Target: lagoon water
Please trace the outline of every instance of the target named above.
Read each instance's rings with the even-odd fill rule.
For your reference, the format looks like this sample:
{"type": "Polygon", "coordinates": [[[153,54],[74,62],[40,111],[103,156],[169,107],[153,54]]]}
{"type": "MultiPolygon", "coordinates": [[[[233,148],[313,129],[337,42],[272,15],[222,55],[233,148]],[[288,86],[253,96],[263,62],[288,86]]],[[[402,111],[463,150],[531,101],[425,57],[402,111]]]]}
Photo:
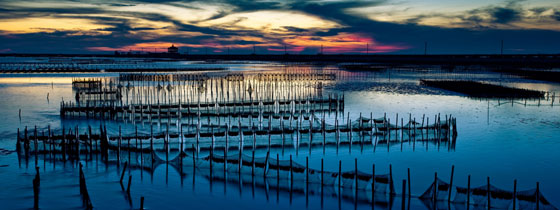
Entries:
{"type": "MultiPolygon", "coordinates": [[[[374,163],[376,167],[376,173],[387,174],[391,163],[397,194],[402,190],[402,180],[407,178],[407,167],[411,170],[412,197],[420,196],[432,183],[435,171],[442,180],[450,180],[451,166],[455,166],[454,185],[467,187],[467,176],[471,175],[471,187],[485,185],[489,176],[493,186],[508,190],[513,190],[513,180],[517,178],[518,190],[533,189],[539,181],[541,193],[555,206],[560,206],[560,152],[560,108],[557,104],[560,98],[551,98],[538,100],[474,99],[460,94],[419,85],[419,79],[434,78],[468,79],[515,87],[546,91],[560,95],[560,85],[503,75],[486,71],[446,71],[421,67],[410,69],[392,69],[376,72],[350,72],[339,68],[335,65],[313,64],[246,63],[232,64],[198,63],[204,66],[226,66],[236,73],[253,74],[268,72],[338,72],[336,80],[323,82],[322,92],[325,97],[330,93],[345,94],[344,115],[350,114],[350,119],[357,119],[361,112],[367,117],[371,111],[375,119],[386,114],[391,120],[398,112],[399,117],[420,119],[424,116],[451,115],[457,119],[458,136],[452,148],[448,144],[418,143],[414,146],[407,142],[395,145],[374,147],[370,145],[341,148],[337,153],[333,148],[306,150],[295,153],[293,149],[283,154],[273,150],[272,154],[280,153],[280,159],[287,160],[291,154],[295,162],[305,165],[305,158],[309,157],[310,168],[319,168],[322,157],[325,162],[325,171],[338,171],[338,160],[342,160],[343,171],[354,169],[354,159],[358,158],[358,168],[363,171],[370,171],[374,163]]],[[[101,209],[139,209],[140,196],[145,196],[145,207],[149,209],[221,209],[225,208],[234,209],[371,209],[371,204],[358,203],[330,196],[310,195],[307,201],[305,195],[289,193],[261,187],[220,181],[211,181],[206,177],[187,170],[182,177],[179,168],[159,163],[152,172],[129,167],[127,174],[133,175],[130,202],[119,184],[121,168],[114,165],[107,165],[95,157],[91,160],[82,160],[88,187],[94,207],[101,209]]],[[[60,101],[74,101],[72,80],[78,78],[117,78],[119,73],[90,73],[86,74],[0,74],[0,149],[0,209],[30,209],[33,205],[32,179],[35,175],[35,158],[21,159],[15,151],[17,129],[37,126],[40,131],[50,126],[55,130],[80,124],[81,129],[91,125],[95,128],[103,121],[97,120],[60,119],[60,101]]],[[[78,182],[78,169],[75,164],[49,161],[39,158],[37,162],[41,172],[40,209],[73,209],[82,208],[78,182]]],[[[107,121],[109,134],[118,133],[119,124],[130,134],[134,130],[130,123],[107,121]]],[[[406,206],[411,209],[430,209],[424,202],[413,198],[406,206]]],[[[397,196],[390,207],[374,206],[379,209],[401,209],[401,196],[397,196]]],[[[149,126],[138,125],[141,132],[149,132],[149,126]]],[[[451,204],[450,209],[464,208],[451,204]]]]}

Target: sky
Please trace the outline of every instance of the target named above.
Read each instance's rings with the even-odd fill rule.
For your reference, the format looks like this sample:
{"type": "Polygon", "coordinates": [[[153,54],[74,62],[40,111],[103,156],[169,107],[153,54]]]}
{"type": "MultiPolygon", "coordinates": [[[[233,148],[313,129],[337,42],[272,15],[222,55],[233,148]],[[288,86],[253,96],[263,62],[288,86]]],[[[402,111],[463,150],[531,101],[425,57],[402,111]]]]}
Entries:
{"type": "Polygon", "coordinates": [[[48,1],[38,0],[12,1],[0,0],[0,53],[111,53],[115,51],[134,52],[165,52],[170,45],[178,46],[181,53],[202,54],[245,54],[254,52],[258,54],[309,54],[370,53],[393,54],[423,54],[426,44],[428,54],[500,54],[502,39],[504,44],[504,53],[514,54],[529,53],[560,53],[560,0],[554,0],[383,0],[307,0],[205,0],[201,1],[111,0],[52,0],[48,1]]]}

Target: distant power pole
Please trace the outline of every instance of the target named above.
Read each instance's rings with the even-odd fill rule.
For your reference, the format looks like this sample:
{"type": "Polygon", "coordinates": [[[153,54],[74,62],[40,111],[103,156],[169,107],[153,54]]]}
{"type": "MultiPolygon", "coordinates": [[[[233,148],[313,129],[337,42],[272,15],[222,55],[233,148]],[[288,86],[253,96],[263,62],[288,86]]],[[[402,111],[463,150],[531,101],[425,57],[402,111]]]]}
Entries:
{"type": "Polygon", "coordinates": [[[425,44],[424,55],[427,55],[427,47],[428,43],[426,41],[425,44]]]}
{"type": "Polygon", "coordinates": [[[369,54],[369,43],[366,43],[366,55],[369,54]]]}
{"type": "Polygon", "coordinates": [[[504,46],[504,42],[505,41],[501,40],[501,44],[500,55],[503,55],[504,46]]]}

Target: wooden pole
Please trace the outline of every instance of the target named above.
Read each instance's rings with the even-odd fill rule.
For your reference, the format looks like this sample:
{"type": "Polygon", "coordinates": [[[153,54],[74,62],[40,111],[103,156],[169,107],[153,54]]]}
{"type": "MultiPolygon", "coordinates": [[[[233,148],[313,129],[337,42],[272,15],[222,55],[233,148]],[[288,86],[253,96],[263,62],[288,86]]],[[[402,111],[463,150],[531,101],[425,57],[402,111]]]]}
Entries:
{"type": "Polygon", "coordinates": [[[355,158],[355,189],[357,193],[358,190],[358,169],[357,162],[357,158],[355,158]]]}
{"type": "MultiPolygon", "coordinates": [[[[279,162],[279,154],[277,153],[276,165],[277,167],[277,185],[279,182],[279,176],[280,174],[279,169],[280,171],[279,162]]],[[[278,186],[277,189],[279,188],[278,186]]]]}
{"type": "Polygon", "coordinates": [[[308,157],[306,157],[306,187],[309,181],[309,170],[308,161],[308,157]]]}
{"type": "Polygon", "coordinates": [[[338,192],[340,195],[341,191],[340,193],[341,183],[342,176],[341,169],[341,160],[339,160],[339,164],[338,175],[339,176],[338,179],[339,177],[338,182],[338,191],[340,192],[338,192]]]}
{"type": "Polygon", "coordinates": [[[390,178],[389,182],[390,186],[389,185],[390,189],[390,196],[393,196],[394,195],[393,188],[393,181],[392,170],[392,166],[391,164],[389,165],[390,171],[390,178]]]}
{"type": "Polygon", "coordinates": [[[252,171],[252,176],[254,176],[255,166],[255,152],[253,149],[252,154],[252,159],[251,163],[252,171]]]}
{"type": "MultiPolygon", "coordinates": [[[[404,178],[402,181],[402,199],[401,197],[402,202],[401,205],[403,210],[405,209],[405,195],[407,194],[406,189],[406,181],[404,178]]],[[[410,195],[410,192],[409,193],[410,195]]]]}
{"type": "Polygon", "coordinates": [[[372,181],[372,203],[375,203],[373,202],[374,198],[374,195],[376,190],[375,187],[375,181],[376,183],[375,176],[376,178],[375,171],[375,164],[373,164],[372,167],[372,178],[373,176],[372,181]]]}
{"type": "Polygon", "coordinates": [[[516,205],[517,189],[517,181],[515,178],[514,182],[513,195],[513,208],[511,209],[516,210],[516,205]]]}
{"type": "Polygon", "coordinates": [[[293,183],[293,176],[292,161],[292,155],[290,155],[290,162],[289,160],[290,166],[290,171],[289,169],[290,175],[290,183],[293,183]]]}
{"type": "Polygon", "coordinates": [[[129,176],[127,189],[127,193],[130,197],[130,190],[132,177],[130,174],[129,176]]]}
{"type": "Polygon", "coordinates": [[[408,186],[408,197],[410,201],[411,193],[411,182],[410,178],[411,180],[410,173],[410,168],[407,169],[408,186]]]}
{"type": "Polygon", "coordinates": [[[471,179],[471,175],[468,175],[468,179],[467,192],[467,209],[469,209],[470,203],[470,196],[471,192],[470,187],[471,179]]]}
{"type": "Polygon", "coordinates": [[[127,161],[125,161],[123,169],[121,175],[120,180],[121,186],[122,184],[123,180],[125,172],[125,171],[127,168],[127,161]]]}
{"type": "Polygon", "coordinates": [[[438,187],[437,176],[437,172],[435,172],[434,181],[434,187],[433,191],[432,200],[434,204],[435,207],[435,203],[437,202],[437,193],[438,187]]]}
{"type": "Polygon", "coordinates": [[[490,184],[490,179],[491,178],[487,177],[487,206],[488,210],[492,209],[491,208],[491,199],[490,184]]]}
{"type": "Polygon", "coordinates": [[[536,210],[539,210],[540,204],[540,195],[539,182],[536,182],[536,210]]]}
{"type": "MultiPolygon", "coordinates": [[[[33,184],[34,202],[34,209],[39,209],[39,182],[38,173],[37,175],[33,180],[33,184]]],[[[38,171],[38,166],[37,169],[38,171]]]]}
{"type": "Polygon", "coordinates": [[[324,172],[324,163],[323,165],[324,160],[325,159],[321,158],[321,189],[323,189],[324,179],[323,180],[324,172]]]}
{"type": "Polygon", "coordinates": [[[450,202],[451,198],[452,189],[453,185],[454,167],[454,165],[452,165],[450,180],[449,191],[448,198],[448,202],[450,202]]]}

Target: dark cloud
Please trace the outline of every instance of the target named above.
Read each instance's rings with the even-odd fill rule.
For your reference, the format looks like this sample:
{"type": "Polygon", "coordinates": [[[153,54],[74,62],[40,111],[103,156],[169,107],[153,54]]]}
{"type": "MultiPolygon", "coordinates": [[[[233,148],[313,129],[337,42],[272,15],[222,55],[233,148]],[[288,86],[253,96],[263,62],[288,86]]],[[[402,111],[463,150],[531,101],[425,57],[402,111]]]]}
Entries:
{"type": "Polygon", "coordinates": [[[490,13],[493,18],[493,22],[502,24],[506,24],[511,22],[520,20],[521,18],[520,16],[521,12],[515,9],[509,8],[495,8],[491,9],[490,13]]]}
{"type": "MultiPolygon", "coordinates": [[[[520,19],[522,10],[517,6],[517,1],[511,1],[505,5],[478,9],[459,17],[465,22],[474,26],[469,28],[446,28],[418,25],[419,19],[432,16],[428,14],[412,19],[405,23],[394,23],[375,21],[361,15],[349,13],[349,9],[375,6],[387,4],[386,0],[370,1],[305,1],[289,0],[285,1],[217,0],[209,0],[199,3],[230,4],[232,11],[220,11],[208,19],[218,19],[233,13],[266,10],[297,11],[339,23],[343,27],[322,31],[307,30],[295,27],[283,27],[279,30],[288,33],[278,36],[253,30],[224,30],[218,27],[203,27],[182,22],[161,14],[134,12],[105,11],[98,8],[65,8],[17,10],[0,8],[0,18],[42,17],[40,16],[82,18],[91,20],[99,24],[109,25],[111,27],[100,30],[112,32],[108,34],[90,34],[77,31],[56,31],[52,33],[37,33],[4,35],[0,40],[0,46],[11,49],[19,53],[41,53],[56,52],[79,53],[87,52],[87,47],[122,47],[147,42],[165,42],[190,44],[213,43],[224,45],[243,45],[262,44],[256,41],[240,40],[236,37],[247,36],[263,39],[265,43],[284,44],[283,37],[287,36],[296,37],[301,35],[312,36],[310,40],[320,40],[324,36],[333,36],[343,33],[355,33],[373,37],[376,42],[391,45],[404,45],[410,48],[394,53],[423,53],[424,42],[428,42],[428,53],[499,53],[499,41],[504,39],[506,52],[510,49],[524,49],[523,53],[559,53],[560,43],[555,41],[560,35],[559,31],[526,29],[508,30],[490,28],[484,25],[483,15],[490,15],[495,24],[507,24],[520,19]],[[166,29],[188,32],[198,32],[205,35],[198,36],[168,35],[150,36],[149,31],[163,28],[153,27],[134,27],[136,18],[171,23],[173,28],[166,29]]],[[[128,6],[140,3],[167,3],[177,5],[176,1],[162,1],[138,0],[133,2],[112,3],[116,6],[128,6]]],[[[231,53],[250,53],[252,49],[232,49],[231,53]]],[[[316,53],[317,49],[308,47],[302,53],[316,53]]],[[[560,11],[556,10],[553,18],[560,21],[560,11]]]]}
{"type": "Polygon", "coordinates": [[[290,32],[297,33],[307,32],[309,30],[296,27],[288,26],[283,26],[282,29],[283,29],[290,32]]]}
{"type": "Polygon", "coordinates": [[[355,14],[348,14],[346,10],[348,9],[381,5],[387,1],[381,0],[379,1],[331,1],[327,2],[309,1],[299,1],[293,2],[289,5],[289,9],[301,11],[306,13],[315,15],[324,19],[330,20],[351,26],[363,23],[364,20],[370,20],[363,17],[359,16],[355,14]]]}

